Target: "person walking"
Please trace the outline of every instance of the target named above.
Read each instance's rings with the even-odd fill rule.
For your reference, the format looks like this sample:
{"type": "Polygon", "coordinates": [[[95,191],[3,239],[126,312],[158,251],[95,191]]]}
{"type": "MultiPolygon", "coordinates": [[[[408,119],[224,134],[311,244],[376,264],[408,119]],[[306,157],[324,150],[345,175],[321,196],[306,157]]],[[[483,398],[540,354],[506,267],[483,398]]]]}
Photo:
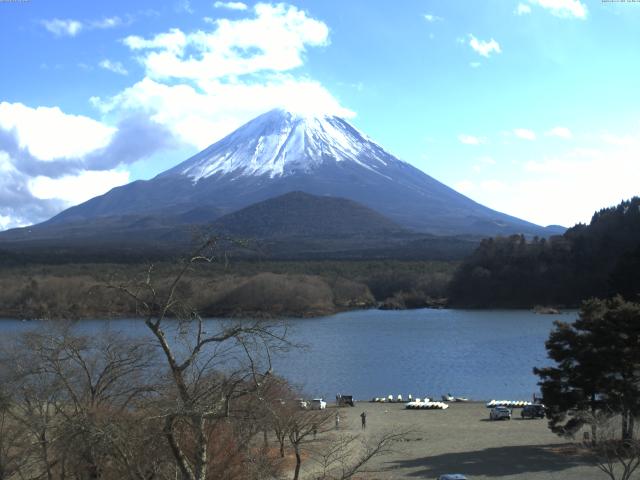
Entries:
{"type": "Polygon", "coordinates": [[[361,427],[363,430],[366,429],[366,415],[367,417],[366,411],[363,411],[360,416],[361,418],[361,427]]]}
{"type": "Polygon", "coordinates": [[[339,412],[336,412],[335,417],[335,429],[338,430],[339,428],[340,421],[340,417],[339,412]]]}

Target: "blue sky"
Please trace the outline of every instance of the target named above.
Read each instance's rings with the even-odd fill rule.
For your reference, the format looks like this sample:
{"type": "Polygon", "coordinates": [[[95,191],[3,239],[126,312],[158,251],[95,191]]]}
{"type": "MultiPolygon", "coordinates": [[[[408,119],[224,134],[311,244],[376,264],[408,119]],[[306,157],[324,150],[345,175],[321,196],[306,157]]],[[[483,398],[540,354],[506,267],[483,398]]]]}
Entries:
{"type": "Polygon", "coordinates": [[[640,3],[573,0],[404,1],[400,2],[308,0],[280,4],[202,0],[90,2],[0,1],[0,63],[0,229],[43,221],[62,209],[132,180],[149,178],[193,154],[264,111],[279,106],[342,115],[398,157],[487,206],[543,225],[588,222],[594,211],[640,193],[640,88],[640,3]]]}

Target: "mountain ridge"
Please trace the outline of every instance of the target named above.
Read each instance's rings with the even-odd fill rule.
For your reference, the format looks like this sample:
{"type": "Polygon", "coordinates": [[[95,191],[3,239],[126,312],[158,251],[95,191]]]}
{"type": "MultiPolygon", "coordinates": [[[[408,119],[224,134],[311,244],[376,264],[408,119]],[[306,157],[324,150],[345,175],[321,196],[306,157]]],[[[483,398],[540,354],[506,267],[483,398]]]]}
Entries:
{"type": "Polygon", "coordinates": [[[55,237],[63,240],[66,226],[74,226],[76,234],[80,235],[83,223],[88,232],[108,223],[115,224],[116,217],[148,217],[170,229],[172,223],[183,224],[183,219],[190,218],[188,223],[201,224],[242,209],[256,203],[297,191],[321,197],[343,198],[359,203],[394,222],[404,229],[434,235],[463,235],[482,236],[520,233],[530,236],[546,236],[564,231],[556,228],[548,229],[485,207],[457,192],[409,164],[395,157],[343,119],[333,116],[316,117],[299,115],[277,108],[257,117],[222,139],[181,163],[149,180],[138,180],[63,211],[46,222],[16,232],[0,234],[0,239],[20,237],[27,241],[36,232],[46,230],[55,237]]]}
{"type": "Polygon", "coordinates": [[[352,200],[333,197],[319,197],[295,190],[283,195],[250,205],[238,211],[226,215],[215,220],[211,226],[213,231],[244,237],[263,238],[261,239],[306,236],[323,238],[340,236],[345,237],[357,235],[382,235],[407,234],[406,230],[382,215],[352,200]]]}

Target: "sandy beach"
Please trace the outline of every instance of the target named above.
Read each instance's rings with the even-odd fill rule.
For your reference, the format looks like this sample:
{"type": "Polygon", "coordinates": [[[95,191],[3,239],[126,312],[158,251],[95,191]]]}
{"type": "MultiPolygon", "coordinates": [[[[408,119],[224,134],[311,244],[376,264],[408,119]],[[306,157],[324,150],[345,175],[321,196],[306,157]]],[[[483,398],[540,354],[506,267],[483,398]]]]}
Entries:
{"type": "Polygon", "coordinates": [[[536,480],[541,479],[584,480],[605,478],[604,474],[575,454],[566,440],[557,436],[549,431],[546,420],[521,420],[519,409],[514,409],[513,419],[508,421],[489,421],[489,408],[482,403],[454,403],[446,410],[406,410],[403,404],[387,404],[360,402],[354,407],[340,407],[341,431],[357,434],[362,433],[359,415],[363,410],[367,412],[367,427],[363,434],[372,438],[386,430],[401,429],[412,430],[405,441],[398,442],[392,454],[374,460],[371,465],[378,473],[368,474],[366,478],[383,480],[398,479],[433,479],[444,473],[463,473],[470,479],[536,480]]]}

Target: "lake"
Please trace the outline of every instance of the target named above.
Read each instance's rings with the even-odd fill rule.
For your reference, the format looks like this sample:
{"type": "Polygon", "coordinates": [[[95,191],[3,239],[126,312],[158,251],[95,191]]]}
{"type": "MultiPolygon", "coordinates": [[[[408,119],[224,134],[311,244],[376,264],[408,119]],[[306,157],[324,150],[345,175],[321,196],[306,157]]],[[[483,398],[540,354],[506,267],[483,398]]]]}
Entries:
{"type": "MultiPolygon", "coordinates": [[[[488,310],[422,309],[398,311],[368,310],[349,312],[327,317],[289,320],[291,340],[308,346],[303,350],[294,350],[274,359],[274,371],[301,386],[309,396],[321,396],[332,400],[336,393],[351,394],[360,399],[402,394],[411,394],[415,397],[436,396],[446,393],[478,400],[499,399],[530,399],[538,389],[532,367],[549,365],[544,345],[555,319],[570,322],[576,318],[576,311],[571,311],[556,315],[541,315],[519,310],[488,310]]],[[[145,326],[138,320],[115,320],[108,323],[110,329],[134,335],[147,334],[145,326]]],[[[4,320],[0,322],[0,331],[4,334],[45,325],[41,323],[4,320]]],[[[80,331],[96,333],[108,322],[97,320],[87,320],[79,324],[80,331]]]]}

